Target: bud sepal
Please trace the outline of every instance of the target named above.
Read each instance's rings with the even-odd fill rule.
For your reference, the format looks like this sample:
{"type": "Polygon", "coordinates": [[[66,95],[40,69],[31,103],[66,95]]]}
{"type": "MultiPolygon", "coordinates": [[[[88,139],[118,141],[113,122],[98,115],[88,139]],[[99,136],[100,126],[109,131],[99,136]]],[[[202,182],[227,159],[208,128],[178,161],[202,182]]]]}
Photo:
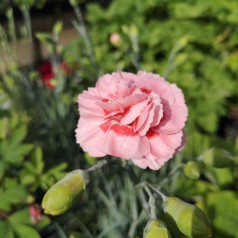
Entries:
{"type": "Polygon", "coordinates": [[[212,236],[212,229],[209,221],[207,217],[203,211],[197,207],[193,205],[183,201],[181,199],[174,197],[167,197],[163,202],[162,206],[165,213],[166,214],[175,222],[179,230],[185,235],[192,238],[208,238],[212,236]]]}
{"type": "Polygon", "coordinates": [[[72,205],[76,197],[84,190],[85,190],[87,182],[87,174],[82,170],[77,169],[69,173],[62,179],[50,188],[46,193],[43,199],[42,206],[43,209],[46,214],[54,215],[58,215],[62,214],[68,210],[72,205]]]}
{"type": "Polygon", "coordinates": [[[158,219],[151,219],[146,225],[146,227],[144,229],[143,238],[171,238],[171,236],[163,221],[162,221],[158,219]]]}

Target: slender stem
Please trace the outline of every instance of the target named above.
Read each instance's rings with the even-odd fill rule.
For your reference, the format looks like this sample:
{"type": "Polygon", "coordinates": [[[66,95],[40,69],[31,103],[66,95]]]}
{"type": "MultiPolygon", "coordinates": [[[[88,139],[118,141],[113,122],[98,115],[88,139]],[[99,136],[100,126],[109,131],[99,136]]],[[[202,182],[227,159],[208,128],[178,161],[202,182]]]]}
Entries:
{"type": "Polygon", "coordinates": [[[108,164],[108,162],[106,159],[98,162],[97,163],[86,170],[88,172],[93,172],[97,170],[102,168],[103,167],[108,164]]]}
{"type": "Polygon", "coordinates": [[[26,26],[27,31],[27,35],[28,41],[29,39],[31,43],[32,39],[32,28],[31,24],[30,9],[28,7],[24,6],[23,7],[22,5],[21,10],[23,14],[24,19],[26,26]]]}
{"type": "Polygon", "coordinates": [[[13,43],[17,42],[16,41],[16,31],[14,19],[13,13],[13,9],[11,8],[7,10],[7,14],[6,14],[8,21],[8,26],[10,38],[13,43]]]}
{"type": "Polygon", "coordinates": [[[78,25],[74,24],[76,28],[82,36],[86,47],[87,48],[87,52],[90,60],[94,67],[95,71],[95,72],[98,76],[98,70],[95,57],[94,51],[92,45],[91,40],[88,34],[84,21],[80,8],[78,5],[74,5],[73,7],[77,20],[77,24],[78,25]]]}
{"type": "Polygon", "coordinates": [[[137,35],[135,36],[130,36],[130,37],[132,44],[132,48],[133,52],[132,55],[132,59],[134,66],[137,71],[140,69],[140,64],[139,49],[138,39],[137,35]]]}
{"type": "Polygon", "coordinates": [[[151,219],[156,219],[156,210],[155,199],[148,186],[146,185],[145,184],[144,188],[148,195],[149,195],[149,199],[150,211],[151,219]]]}
{"type": "Polygon", "coordinates": [[[159,194],[159,195],[162,199],[164,201],[168,198],[160,191],[156,188],[150,184],[147,184],[147,186],[149,186],[152,190],[158,194],[159,194]]]}
{"type": "Polygon", "coordinates": [[[92,234],[91,233],[83,223],[84,222],[80,222],[82,221],[77,217],[75,213],[72,212],[71,216],[72,215],[73,215],[75,220],[76,220],[78,225],[84,233],[88,238],[93,238],[92,234]]]}
{"type": "Polygon", "coordinates": [[[120,220],[117,220],[109,226],[105,227],[105,229],[95,238],[101,238],[108,237],[108,233],[112,231],[116,228],[118,227],[119,228],[125,226],[128,222],[129,224],[129,220],[128,218],[126,219],[122,220],[124,221],[120,220]]]}
{"type": "Polygon", "coordinates": [[[56,221],[54,224],[55,228],[56,226],[57,232],[59,235],[59,237],[63,238],[67,238],[66,234],[64,232],[60,226],[56,221]]]}
{"type": "Polygon", "coordinates": [[[146,218],[147,214],[145,211],[146,210],[142,210],[139,216],[136,220],[134,220],[130,227],[128,234],[128,237],[130,238],[135,237],[135,231],[138,225],[146,218]]]}
{"type": "Polygon", "coordinates": [[[173,49],[171,51],[169,55],[168,61],[167,64],[168,65],[163,75],[166,79],[170,74],[174,69],[175,69],[177,65],[173,63],[174,60],[176,55],[180,49],[181,49],[179,44],[177,43],[173,49]]]}
{"type": "Polygon", "coordinates": [[[183,167],[183,165],[182,164],[177,166],[169,172],[167,176],[163,179],[162,180],[160,183],[159,187],[162,188],[165,184],[169,182],[172,176],[177,172],[179,172],[177,171],[183,167]]]}

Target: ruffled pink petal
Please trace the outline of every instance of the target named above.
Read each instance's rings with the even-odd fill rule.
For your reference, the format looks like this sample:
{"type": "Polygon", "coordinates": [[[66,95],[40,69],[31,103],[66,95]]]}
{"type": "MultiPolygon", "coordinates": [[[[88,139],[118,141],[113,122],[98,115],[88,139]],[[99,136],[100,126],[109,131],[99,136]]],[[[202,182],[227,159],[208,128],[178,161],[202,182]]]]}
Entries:
{"type": "Polygon", "coordinates": [[[119,98],[112,101],[104,102],[96,102],[96,104],[104,110],[105,117],[110,118],[108,117],[118,114],[122,115],[121,116],[121,124],[125,125],[131,123],[135,118],[139,116],[142,110],[147,104],[147,95],[145,94],[134,94],[136,95],[132,95],[125,97],[127,98],[119,98]]]}
{"type": "Polygon", "coordinates": [[[158,125],[163,115],[163,109],[162,111],[163,105],[162,107],[160,96],[152,92],[149,96],[150,100],[150,102],[147,107],[146,107],[142,113],[135,122],[134,129],[142,136],[146,135],[146,134],[151,127],[154,127],[158,125]]]}
{"type": "Polygon", "coordinates": [[[134,131],[138,131],[146,122],[146,120],[148,117],[148,113],[151,106],[152,105],[147,105],[141,114],[135,121],[133,125],[134,131]]]}
{"type": "Polygon", "coordinates": [[[148,166],[148,161],[145,159],[132,159],[132,162],[139,167],[143,169],[146,169],[148,166]]]}
{"type": "Polygon", "coordinates": [[[107,99],[111,99],[115,98],[114,92],[116,92],[117,85],[115,81],[116,80],[112,78],[110,74],[107,74],[99,78],[96,84],[96,87],[100,94],[102,98],[107,99]]]}
{"type": "Polygon", "coordinates": [[[114,99],[120,97],[124,98],[125,97],[133,93],[136,88],[131,82],[135,80],[136,76],[135,75],[131,73],[120,72],[116,72],[111,74],[107,74],[98,79],[96,86],[96,87],[99,91],[102,97],[106,99],[114,99]]]}
{"type": "Polygon", "coordinates": [[[158,125],[159,124],[161,119],[163,115],[163,106],[161,102],[160,96],[152,92],[150,95],[154,106],[153,108],[154,114],[153,119],[150,125],[150,127],[154,127],[158,125]]]}
{"type": "Polygon", "coordinates": [[[160,138],[165,144],[171,148],[176,149],[182,145],[183,131],[178,132],[180,133],[169,135],[171,134],[160,134],[160,138]]]}
{"type": "Polygon", "coordinates": [[[173,96],[171,89],[171,84],[170,84],[161,77],[158,75],[152,73],[148,73],[143,71],[139,71],[137,75],[138,77],[136,82],[140,88],[150,90],[148,91],[154,92],[159,95],[163,103],[163,101],[165,101],[170,104],[172,104],[174,99],[173,96]]]}
{"type": "Polygon", "coordinates": [[[102,122],[103,120],[104,112],[95,102],[102,99],[96,94],[97,92],[97,91],[92,89],[91,91],[95,91],[93,95],[90,91],[84,91],[78,98],[78,104],[81,117],[82,118],[87,118],[87,120],[98,121],[102,122]]]}
{"type": "Polygon", "coordinates": [[[150,128],[150,124],[153,122],[154,116],[154,107],[156,107],[152,104],[151,104],[147,106],[141,115],[138,119],[136,128],[138,133],[142,136],[145,136],[147,132],[150,128]]]}
{"type": "Polygon", "coordinates": [[[116,156],[126,160],[131,159],[135,157],[144,157],[148,155],[150,151],[150,146],[147,138],[145,137],[140,137],[139,135],[135,134],[130,134],[124,126],[117,125],[117,126],[113,125],[105,134],[105,136],[103,142],[103,151],[104,153],[116,156]]]}
{"type": "Polygon", "coordinates": [[[149,159],[148,162],[147,167],[153,170],[157,170],[164,164],[164,160],[160,159],[161,160],[155,159],[149,159]]]}
{"type": "Polygon", "coordinates": [[[164,158],[171,158],[174,153],[174,152],[176,148],[172,148],[167,145],[159,133],[156,133],[152,136],[148,137],[150,144],[151,148],[151,152],[155,157],[159,158],[163,157],[164,158]]]}
{"type": "Polygon", "coordinates": [[[122,105],[113,101],[111,102],[96,102],[96,106],[97,105],[103,109],[104,111],[105,116],[107,117],[118,114],[119,113],[123,113],[124,111],[124,109],[122,105]]]}
{"type": "Polygon", "coordinates": [[[122,123],[120,124],[126,125],[131,124],[139,115],[140,117],[140,115],[145,108],[148,102],[148,100],[144,100],[140,102],[133,105],[126,111],[122,117],[120,122],[122,123]]]}
{"type": "Polygon", "coordinates": [[[156,158],[151,154],[149,155],[148,155],[146,159],[136,159],[132,160],[133,163],[143,169],[147,168],[147,167],[153,170],[158,170],[167,160],[163,158],[156,158]]]}
{"type": "Polygon", "coordinates": [[[147,101],[148,101],[147,99],[148,95],[144,93],[139,93],[141,94],[136,94],[130,95],[124,98],[119,98],[115,100],[114,101],[121,104],[125,109],[135,105],[136,104],[146,100],[147,101]]]}
{"type": "Polygon", "coordinates": [[[182,130],[181,132],[182,134],[181,143],[176,149],[175,153],[177,153],[183,150],[184,146],[186,142],[186,138],[187,140],[185,132],[182,130]]]}
{"type": "Polygon", "coordinates": [[[134,83],[133,83],[136,78],[134,74],[122,72],[116,72],[118,73],[113,73],[112,76],[117,78],[119,82],[117,85],[117,91],[116,96],[124,98],[139,91],[134,83]]]}
{"type": "Polygon", "coordinates": [[[76,142],[81,145],[84,151],[88,152],[90,156],[99,157],[105,156],[106,154],[102,152],[103,143],[102,142],[104,135],[103,131],[101,130],[99,126],[95,126],[92,122],[85,120],[81,118],[78,123],[77,128],[75,131],[76,133],[76,142]]]}
{"type": "Polygon", "coordinates": [[[165,105],[163,108],[164,111],[164,115],[160,123],[156,129],[158,132],[167,134],[171,134],[179,132],[185,125],[186,119],[187,121],[188,111],[187,106],[186,106],[182,92],[180,89],[178,89],[176,85],[173,85],[172,90],[175,99],[173,104],[168,106],[169,105],[165,105]]]}
{"type": "Polygon", "coordinates": [[[112,77],[119,81],[125,82],[127,86],[128,85],[130,86],[134,83],[131,83],[137,80],[137,76],[135,74],[127,72],[119,71],[117,72],[115,72],[111,74],[112,77]]]}
{"type": "Polygon", "coordinates": [[[161,105],[156,105],[154,109],[154,116],[153,120],[150,125],[151,127],[155,127],[159,124],[161,119],[163,116],[163,106],[161,105]]]}

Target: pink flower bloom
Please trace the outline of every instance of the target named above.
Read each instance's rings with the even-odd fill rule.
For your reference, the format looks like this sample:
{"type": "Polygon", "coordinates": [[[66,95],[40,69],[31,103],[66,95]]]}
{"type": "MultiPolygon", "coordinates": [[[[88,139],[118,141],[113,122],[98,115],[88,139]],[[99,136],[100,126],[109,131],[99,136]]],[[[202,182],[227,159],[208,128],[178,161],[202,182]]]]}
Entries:
{"type": "MultiPolygon", "coordinates": [[[[41,77],[43,84],[50,89],[52,89],[52,90],[56,87],[52,84],[52,80],[55,76],[52,65],[49,61],[46,61],[42,63],[39,68],[39,73],[41,77]]],[[[59,70],[66,76],[68,76],[72,74],[72,69],[63,61],[59,63],[59,70]]]]}
{"type": "Polygon", "coordinates": [[[181,150],[184,144],[184,135],[183,130],[187,117],[188,112],[182,91],[174,84],[170,84],[158,75],[141,71],[137,75],[130,73],[122,72],[118,72],[102,76],[98,81],[95,88],[90,88],[82,93],[78,98],[80,117],[76,131],[76,140],[89,155],[96,157],[101,157],[108,154],[128,160],[132,160],[133,163],[144,169],[148,167],[153,170],[157,170],[176,153],[181,150]]]}

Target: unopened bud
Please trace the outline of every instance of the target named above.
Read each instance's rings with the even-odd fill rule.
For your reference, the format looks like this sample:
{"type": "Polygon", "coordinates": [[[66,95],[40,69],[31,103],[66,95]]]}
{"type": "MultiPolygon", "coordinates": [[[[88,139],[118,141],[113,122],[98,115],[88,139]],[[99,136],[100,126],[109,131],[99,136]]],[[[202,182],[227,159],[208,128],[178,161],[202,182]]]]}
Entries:
{"type": "Polygon", "coordinates": [[[138,28],[134,25],[133,24],[130,28],[130,33],[132,37],[136,37],[138,34],[138,28]]]}
{"type": "Polygon", "coordinates": [[[212,231],[211,226],[206,215],[202,211],[202,210],[195,206],[185,202],[178,198],[174,197],[168,197],[163,203],[163,208],[164,212],[170,216],[176,224],[179,230],[185,235],[189,237],[196,238],[208,238],[212,236],[212,231]]]}
{"type": "Polygon", "coordinates": [[[186,36],[183,37],[178,40],[178,43],[181,48],[183,48],[188,44],[189,40],[190,39],[186,36]]]}
{"type": "Polygon", "coordinates": [[[164,223],[163,222],[163,221],[156,219],[151,219],[147,224],[144,230],[143,238],[171,238],[171,236],[164,223]]]}
{"type": "Polygon", "coordinates": [[[214,147],[205,151],[199,158],[199,159],[203,161],[206,165],[211,166],[215,168],[222,168],[230,166],[234,161],[234,157],[227,151],[223,149],[215,148],[214,147]]]}
{"type": "Polygon", "coordinates": [[[185,163],[184,170],[184,172],[185,176],[193,180],[195,180],[199,178],[200,176],[200,170],[199,165],[198,163],[193,161],[189,161],[186,165],[185,163]]]}
{"type": "Polygon", "coordinates": [[[110,39],[109,39],[112,45],[116,46],[120,46],[119,45],[121,41],[121,38],[119,34],[117,33],[113,33],[110,35],[110,39]]]}
{"type": "Polygon", "coordinates": [[[65,212],[71,207],[74,200],[85,188],[87,181],[85,172],[82,170],[76,170],[69,173],[62,179],[50,188],[45,195],[43,199],[42,206],[44,210],[45,213],[53,215],[57,215],[61,214],[65,212]]]}
{"type": "Polygon", "coordinates": [[[72,6],[76,6],[81,2],[78,0],[69,0],[69,2],[72,6]]]}

